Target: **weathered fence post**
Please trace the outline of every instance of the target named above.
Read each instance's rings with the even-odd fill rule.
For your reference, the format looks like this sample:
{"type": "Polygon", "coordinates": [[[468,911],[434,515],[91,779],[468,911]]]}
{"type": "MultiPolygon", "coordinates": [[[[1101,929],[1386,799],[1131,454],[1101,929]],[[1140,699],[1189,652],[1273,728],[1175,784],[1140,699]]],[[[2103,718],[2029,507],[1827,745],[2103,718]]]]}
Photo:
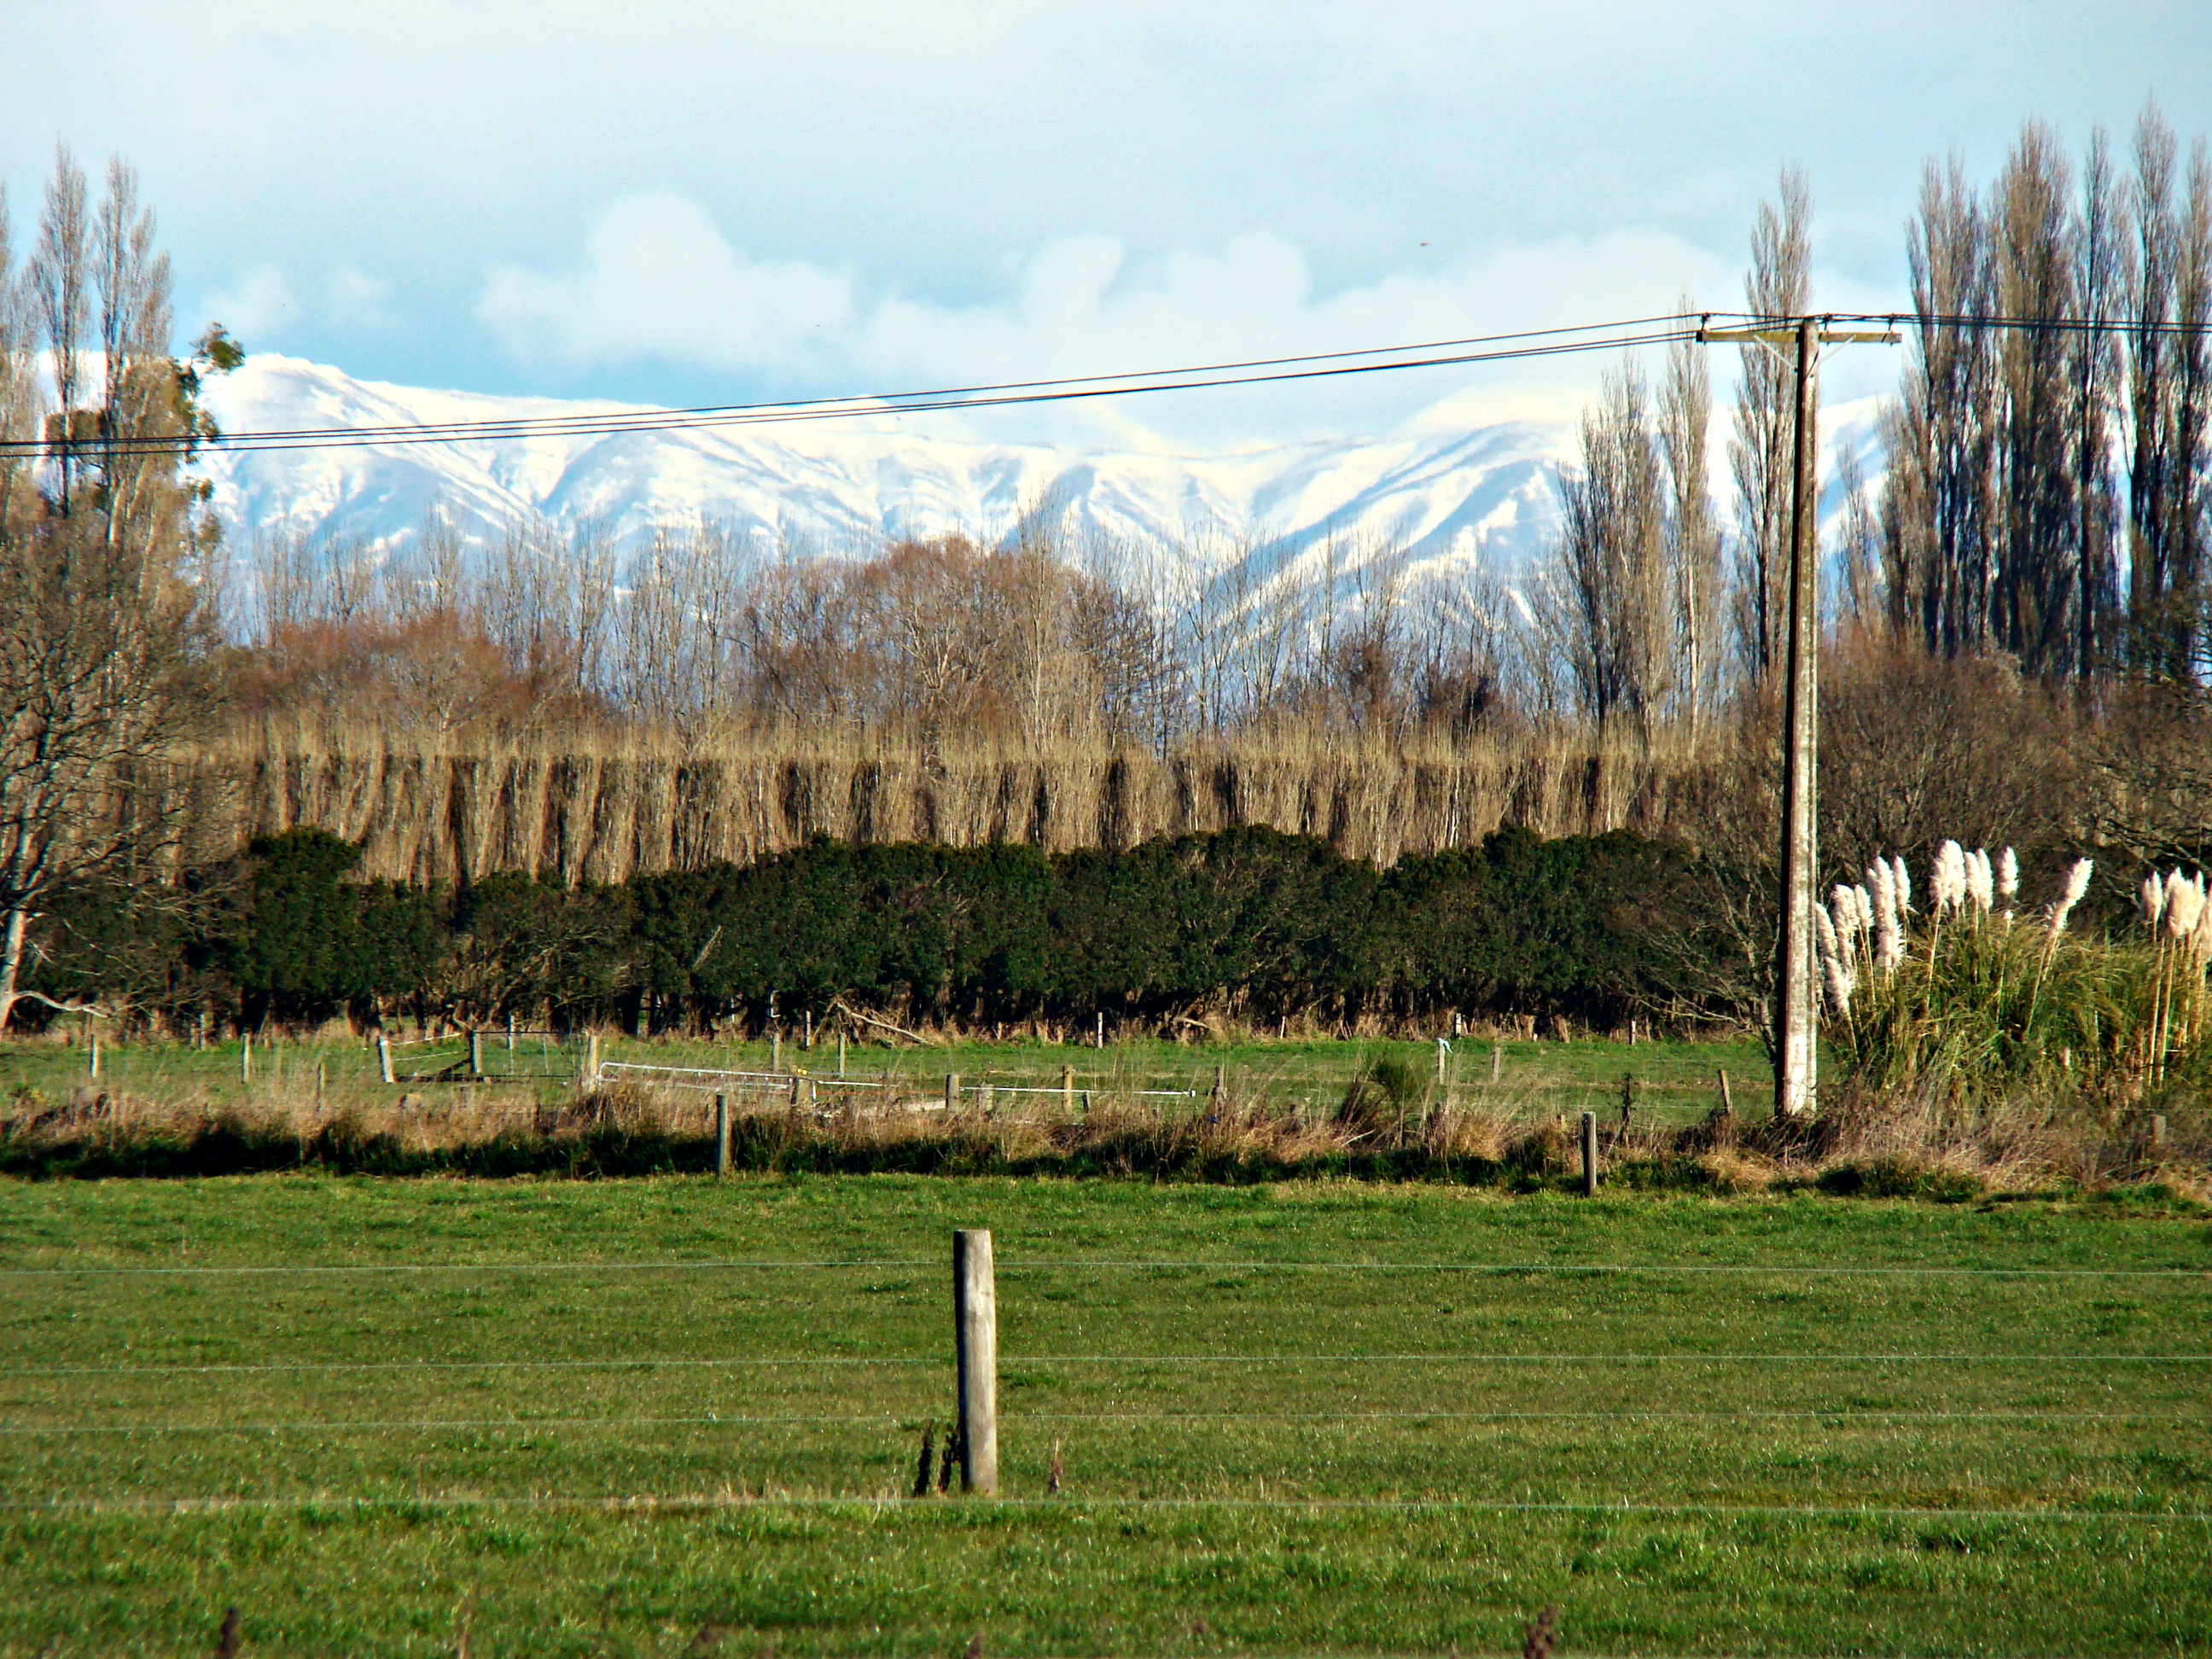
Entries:
{"type": "Polygon", "coordinates": [[[1442,1036],[1435,1039],[1436,1060],[1436,1081],[1440,1086],[1446,1081],[1447,1056],[1450,1048],[1449,1041],[1442,1036]]]}
{"type": "Polygon", "coordinates": [[[250,1033],[242,1034],[240,1065],[242,1084],[250,1084],[252,1079],[252,1040],[250,1033]]]}
{"type": "Polygon", "coordinates": [[[781,1035],[779,1028],[771,1031],[771,1073],[781,1071],[781,1035]]]}
{"type": "Polygon", "coordinates": [[[995,1389],[996,1373],[995,1287],[991,1233],[987,1230],[960,1230],[954,1235],[954,1262],[958,1444],[963,1490],[985,1496],[995,1496],[998,1489],[998,1446],[995,1389]]]}
{"type": "Polygon", "coordinates": [[[1598,1188],[1597,1150],[1597,1120],[1595,1111],[1585,1110],[1581,1114],[1581,1146],[1583,1191],[1585,1197],[1595,1198],[1598,1188]]]}
{"type": "Polygon", "coordinates": [[[597,1087],[601,1080],[600,1045],[599,1034],[595,1031],[587,1033],[586,1048],[586,1079],[588,1085],[597,1087]]]}
{"type": "Polygon", "coordinates": [[[392,1085],[395,1082],[388,1038],[380,1035],[376,1042],[380,1079],[386,1085],[392,1085]]]}
{"type": "Polygon", "coordinates": [[[1502,1074],[1503,1042],[1501,1038],[1493,1042],[1492,1054],[1491,1081],[1494,1085],[1500,1081],[1502,1074]]]}
{"type": "Polygon", "coordinates": [[[1103,1015],[1102,1011],[1096,1014],[1094,1048],[1097,1050],[1103,1051],[1103,1015]]]}
{"type": "Polygon", "coordinates": [[[838,1048],[837,1076],[842,1079],[847,1074],[847,1034],[841,1026],[838,1035],[838,1048]]]}
{"type": "Polygon", "coordinates": [[[949,1111],[957,1110],[960,1089],[960,1075],[957,1073],[947,1073],[945,1085],[945,1107],[949,1111]]]}
{"type": "Polygon", "coordinates": [[[1733,1117],[1732,1091],[1728,1074],[1724,1068],[1720,1068],[1718,1072],[1721,1110],[1728,1115],[1733,1117]]]}
{"type": "Polygon", "coordinates": [[[1074,1073],[1072,1066],[1063,1065],[1061,1071],[1061,1089],[1063,1098],[1063,1110],[1073,1113],[1074,1095],[1073,1080],[1074,1073]]]}
{"type": "Polygon", "coordinates": [[[987,1080],[977,1085],[979,1110],[988,1115],[993,1110],[993,1091],[991,1084],[987,1080]]]}
{"type": "Polygon", "coordinates": [[[730,1120],[726,1096],[718,1091],[714,1097],[715,1127],[717,1148],[716,1158],[716,1172],[718,1179],[726,1178],[730,1171],[731,1154],[730,1120]]]}
{"type": "Polygon", "coordinates": [[[483,1075],[482,1036],[480,1030],[472,1028],[469,1034],[469,1066],[471,1078],[480,1078],[483,1075]]]}
{"type": "Polygon", "coordinates": [[[88,1043],[88,1074],[95,1079],[100,1075],[101,1048],[100,1036],[95,1032],[89,1036],[88,1043]]]}

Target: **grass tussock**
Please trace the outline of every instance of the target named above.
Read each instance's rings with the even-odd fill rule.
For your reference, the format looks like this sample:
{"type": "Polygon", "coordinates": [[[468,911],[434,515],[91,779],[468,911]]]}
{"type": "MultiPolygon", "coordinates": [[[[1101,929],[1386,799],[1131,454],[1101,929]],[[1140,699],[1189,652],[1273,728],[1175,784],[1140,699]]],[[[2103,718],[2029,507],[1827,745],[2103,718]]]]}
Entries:
{"type": "Polygon", "coordinates": [[[2087,1113],[2111,1137],[2142,1133],[2154,1117],[2199,1115],[2212,1082],[2212,918],[2203,877],[2153,873],[2143,880],[2134,925],[2116,936],[2070,930],[2069,917],[2090,884],[2090,861],[2075,861],[2045,908],[2021,907],[2019,866],[2008,848],[1996,858],[1944,842],[1929,871],[1923,908],[1917,907],[1904,860],[1876,860],[1860,885],[1838,884],[1817,915],[1831,1014],[1826,1036],[1841,1061],[1856,1121],[1917,1126],[1936,1102],[1966,1107],[1986,1135],[2039,1146],[2056,1117],[2087,1113]]]}
{"type": "MultiPolygon", "coordinates": [[[[1086,1111],[1050,1106],[949,1110],[932,1095],[823,1105],[781,1098],[738,1104],[732,1121],[732,1167],[749,1172],[997,1176],[1243,1183],[1330,1177],[1488,1186],[1523,1192],[1571,1188],[1579,1182],[1579,1133],[1565,1117],[1495,1101],[1471,1106],[1376,1066],[1362,1073],[1334,1110],[1224,1095],[1193,1110],[1100,1092],[1086,1111]]],[[[80,1090],[59,1103],[25,1090],[0,1113],[0,1174],[22,1178],[194,1176],[298,1170],[381,1175],[590,1177],[709,1172],[715,1160],[712,1105],[702,1093],[657,1091],[623,1082],[544,1100],[522,1089],[462,1088],[331,1107],[277,1092],[248,1108],[80,1090]]],[[[2166,1120],[2157,1134],[2026,1101],[1988,1110],[1930,1096],[1901,1104],[1849,1096],[1810,1123],[1741,1123],[1721,1111],[1693,1124],[1601,1125],[1601,1177],[1610,1188],[1731,1194],[1802,1191],[1960,1201],[2007,1195],[2067,1195],[2154,1186],[2183,1205],[2207,1203],[2212,1128],[2203,1114],[2166,1120]]]]}

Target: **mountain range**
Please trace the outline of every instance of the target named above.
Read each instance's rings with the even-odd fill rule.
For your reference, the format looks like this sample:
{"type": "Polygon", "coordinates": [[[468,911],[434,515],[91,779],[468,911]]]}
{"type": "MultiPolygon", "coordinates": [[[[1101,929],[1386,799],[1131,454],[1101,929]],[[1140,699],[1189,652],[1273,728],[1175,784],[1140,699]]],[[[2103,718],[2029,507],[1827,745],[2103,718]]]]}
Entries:
{"type": "MultiPolygon", "coordinates": [[[[702,515],[767,543],[828,550],[867,550],[890,538],[959,531],[989,540],[1006,534],[1042,503],[1066,513],[1062,530],[1190,548],[1203,563],[1217,563],[1231,547],[1291,558],[1334,532],[1364,548],[1395,540],[1420,565],[1437,561],[1517,564],[1538,550],[1557,525],[1556,468],[1572,453],[1572,428],[1521,422],[1445,434],[1316,440],[1212,453],[1091,449],[928,438],[875,416],[836,422],[422,442],[385,441],[331,448],[212,450],[204,459],[217,510],[243,550],[258,532],[321,533],[392,545],[416,534],[434,513],[477,539],[515,518],[597,519],[623,538],[702,515]]],[[[228,434],[629,413],[630,406],[441,391],[357,380],[336,368],[283,356],[258,355],[208,389],[210,410],[228,434]]]]}

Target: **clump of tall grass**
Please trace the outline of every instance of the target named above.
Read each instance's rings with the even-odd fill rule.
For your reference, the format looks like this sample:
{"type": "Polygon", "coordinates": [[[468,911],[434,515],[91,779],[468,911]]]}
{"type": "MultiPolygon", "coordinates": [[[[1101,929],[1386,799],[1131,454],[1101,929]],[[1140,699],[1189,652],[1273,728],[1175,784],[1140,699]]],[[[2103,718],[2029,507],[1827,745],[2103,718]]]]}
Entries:
{"type": "Polygon", "coordinates": [[[2144,1104],[2193,1083],[2212,1066],[2212,1000],[2206,976],[2212,953],[2212,915],[2203,877],[2178,871],[2145,878],[2137,902],[2139,932],[2118,939],[2080,935],[2068,927],[2094,873],[2090,860],[2075,860],[2050,902],[2034,913],[2021,910],[2019,860],[2009,848],[1996,857],[1945,841],[1931,863],[1924,911],[1915,907],[1910,872],[1902,859],[1876,860],[1860,884],[1838,884],[1815,915],[1831,1016],[1827,1036],[1854,1091],[1984,1103],[2033,1094],[2112,1109],[2144,1104]]]}

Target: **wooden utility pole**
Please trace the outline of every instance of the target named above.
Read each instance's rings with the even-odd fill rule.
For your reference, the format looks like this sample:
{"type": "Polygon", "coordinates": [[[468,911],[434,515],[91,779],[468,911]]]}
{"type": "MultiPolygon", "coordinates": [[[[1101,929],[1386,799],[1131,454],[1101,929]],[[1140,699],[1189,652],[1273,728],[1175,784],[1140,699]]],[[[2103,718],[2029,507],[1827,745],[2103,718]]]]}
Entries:
{"type": "Polygon", "coordinates": [[[1789,554],[1781,899],[1775,993],[1775,1109],[1778,1117],[1809,1114],[1815,1103],[1819,1004],[1814,908],[1817,902],[1817,704],[1820,616],[1816,429],[1819,349],[1825,343],[1897,342],[1895,331],[1837,331],[1826,326],[1829,319],[1808,315],[1746,329],[1699,328],[1697,338],[1705,343],[1751,342],[1793,350],[1796,383],[1790,545],[1789,554]]]}

